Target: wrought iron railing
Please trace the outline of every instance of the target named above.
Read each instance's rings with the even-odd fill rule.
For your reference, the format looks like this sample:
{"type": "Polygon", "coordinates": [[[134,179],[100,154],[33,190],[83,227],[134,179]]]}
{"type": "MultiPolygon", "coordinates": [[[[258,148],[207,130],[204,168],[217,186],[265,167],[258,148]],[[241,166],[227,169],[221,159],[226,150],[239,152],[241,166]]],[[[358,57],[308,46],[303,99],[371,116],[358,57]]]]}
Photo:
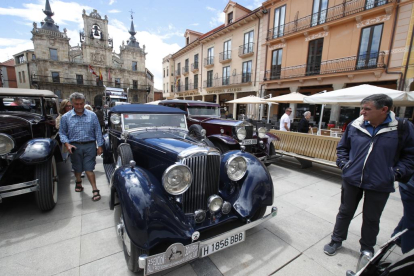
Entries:
{"type": "Polygon", "coordinates": [[[176,86],[176,88],[175,92],[183,92],[187,91],[196,90],[198,89],[198,85],[197,83],[193,84],[194,83],[190,83],[186,85],[184,84],[185,85],[176,86]]]}
{"type": "Polygon", "coordinates": [[[295,66],[280,68],[275,68],[272,70],[267,70],[264,77],[264,81],[293,78],[314,75],[320,75],[347,72],[359,70],[381,68],[385,68],[385,52],[376,52],[374,53],[365,53],[357,56],[353,56],[330,60],[322,61],[321,63],[305,64],[295,66]]]}
{"type": "Polygon", "coordinates": [[[240,46],[239,47],[238,55],[241,56],[243,56],[254,52],[254,44],[255,43],[251,42],[240,46]]]}
{"type": "Polygon", "coordinates": [[[226,50],[228,51],[225,51],[221,53],[219,53],[219,61],[221,62],[229,60],[231,60],[231,50],[226,50]]]}
{"type": "Polygon", "coordinates": [[[41,83],[58,83],[64,85],[77,85],[90,86],[103,87],[103,85],[110,87],[116,87],[125,89],[129,88],[139,90],[146,90],[152,86],[148,85],[135,85],[128,83],[123,83],[111,81],[104,81],[97,79],[93,80],[74,78],[54,77],[50,76],[34,75],[32,78],[32,82],[41,83]]]}
{"type": "Polygon", "coordinates": [[[175,71],[175,75],[179,76],[180,74],[181,76],[181,71],[182,70],[178,69],[175,71]]]}
{"type": "Polygon", "coordinates": [[[213,79],[209,79],[204,81],[204,87],[219,87],[232,85],[239,84],[248,83],[252,81],[252,74],[250,73],[245,73],[243,74],[239,74],[237,75],[220,78],[213,79]]]}
{"type": "Polygon", "coordinates": [[[199,66],[198,62],[193,63],[191,65],[191,69],[192,71],[200,69],[199,68],[199,66]]]}
{"type": "Polygon", "coordinates": [[[182,66],[182,70],[183,74],[185,74],[189,73],[189,67],[188,66],[184,66],[183,68],[182,66]]]}
{"type": "Polygon", "coordinates": [[[345,1],[341,4],[332,7],[296,20],[287,23],[273,28],[268,30],[267,40],[269,40],[287,35],[310,28],[317,25],[332,21],[370,9],[390,3],[394,2],[396,0],[352,0],[348,1],[345,1]]]}
{"type": "Polygon", "coordinates": [[[208,57],[204,59],[204,66],[214,65],[214,56],[210,56],[212,57],[208,57]]]}

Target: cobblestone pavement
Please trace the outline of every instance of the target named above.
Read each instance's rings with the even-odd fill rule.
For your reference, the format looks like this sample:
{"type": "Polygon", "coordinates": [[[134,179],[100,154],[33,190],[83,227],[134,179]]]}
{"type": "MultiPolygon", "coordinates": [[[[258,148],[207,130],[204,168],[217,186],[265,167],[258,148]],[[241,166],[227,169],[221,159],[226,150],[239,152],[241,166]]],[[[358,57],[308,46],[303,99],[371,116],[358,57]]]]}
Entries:
{"type": "MultiPolygon", "coordinates": [[[[207,257],[157,275],[272,275],[313,275],[317,276],[344,275],[347,269],[354,269],[359,255],[359,241],[361,222],[361,203],[351,224],[348,239],[343,244],[343,248],[332,258],[323,253],[323,245],[329,242],[340,200],[341,175],[338,169],[317,165],[312,168],[302,170],[294,159],[282,158],[269,167],[275,186],[275,198],[274,205],[280,209],[276,217],[259,226],[248,231],[246,241],[207,257]]],[[[42,213],[36,207],[33,195],[25,195],[4,200],[0,207],[0,267],[1,275],[112,275],[135,275],[127,270],[120,241],[115,231],[115,221],[113,211],[108,209],[109,190],[102,164],[102,159],[98,158],[96,172],[98,187],[101,191],[102,199],[98,202],[91,202],[92,190],[87,180],[84,180],[84,193],[74,192],[74,178],[70,171],[70,164],[62,164],[58,166],[60,179],[58,205],[50,212],[42,213]]],[[[381,220],[381,230],[376,245],[381,245],[388,239],[402,214],[402,206],[398,190],[390,196],[381,220]]],[[[390,256],[395,258],[402,254],[397,248],[390,256]]]]}

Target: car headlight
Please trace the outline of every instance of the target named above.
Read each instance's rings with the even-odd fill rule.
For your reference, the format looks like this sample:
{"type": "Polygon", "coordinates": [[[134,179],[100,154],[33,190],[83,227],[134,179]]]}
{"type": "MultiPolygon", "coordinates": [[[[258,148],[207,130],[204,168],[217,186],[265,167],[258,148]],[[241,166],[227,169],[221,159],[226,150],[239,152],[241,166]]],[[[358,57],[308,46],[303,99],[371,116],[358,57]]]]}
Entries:
{"type": "Polygon", "coordinates": [[[223,204],[223,200],[220,196],[216,195],[211,195],[208,199],[208,207],[212,213],[216,212],[220,210],[223,204]]]}
{"type": "Polygon", "coordinates": [[[6,134],[0,133],[0,155],[2,155],[7,154],[12,151],[15,146],[15,144],[14,139],[10,136],[6,134]]]}
{"type": "Polygon", "coordinates": [[[185,165],[181,164],[174,164],[166,169],[163,175],[162,180],[164,188],[168,193],[174,195],[178,195],[184,193],[190,186],[192,182],[192,173],[189,167],[185,165]]]}
{"type": "Polygon", "coordinates": [[[247,170],[247,162],[245,158],[240,156],[232,156],[234,157],[230,157],[226,163],[226,168],[227,174],[230,179],[234,181],[237,181],[241,179],[245,174],[247,170]]]}
{"type": "Polygon", "coordinates": [[[110,118],[111,123],[115,125],[117,125],[121,123],[121,119],[119,115],[117,114],[112,114],[110,118]]]}
{"type": "Polygon", "coordinates": [[[258,134],[259,138],[263,138],[261,139],[265,138],[266,134],[266,128],[264,127],[260,127],[258,130],[258,134]]]}
{"type": "Polygon", "coordinates": [[[242,128],[238,128],[237,131],[237,138],[240,140],[244,140],[246,137],[246,130],[243,126],[242,128]]]}

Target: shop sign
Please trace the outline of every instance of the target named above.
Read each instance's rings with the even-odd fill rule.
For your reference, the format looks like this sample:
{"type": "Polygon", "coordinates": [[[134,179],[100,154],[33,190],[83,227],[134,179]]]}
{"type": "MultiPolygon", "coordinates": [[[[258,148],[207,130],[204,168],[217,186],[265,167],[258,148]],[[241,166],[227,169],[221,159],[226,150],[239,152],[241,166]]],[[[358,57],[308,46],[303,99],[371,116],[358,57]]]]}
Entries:
{"type": "Polygon", "coordinates": [[[233,88],[223,89],[219,89],[208,91],[207,90],[207,94],[215,94],[224,93],[241,92],[242,90],[242,88],[240,87],[237,87],[233,88]]]}

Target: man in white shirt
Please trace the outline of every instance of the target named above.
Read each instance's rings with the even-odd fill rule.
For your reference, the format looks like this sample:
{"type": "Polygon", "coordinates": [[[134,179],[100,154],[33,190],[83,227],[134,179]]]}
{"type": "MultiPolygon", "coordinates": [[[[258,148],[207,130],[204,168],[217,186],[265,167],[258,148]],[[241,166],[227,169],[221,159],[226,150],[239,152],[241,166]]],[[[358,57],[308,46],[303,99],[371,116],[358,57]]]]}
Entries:
{"type": "Polygon", "coordinates": [[[287,109],[286,107],[285,114],[281,117],[280,122],[280,130],[283,131],[290,131],[290,126],[291,124],[289,115],[291,114],[292,110],[289,106],[287,109]]]}

